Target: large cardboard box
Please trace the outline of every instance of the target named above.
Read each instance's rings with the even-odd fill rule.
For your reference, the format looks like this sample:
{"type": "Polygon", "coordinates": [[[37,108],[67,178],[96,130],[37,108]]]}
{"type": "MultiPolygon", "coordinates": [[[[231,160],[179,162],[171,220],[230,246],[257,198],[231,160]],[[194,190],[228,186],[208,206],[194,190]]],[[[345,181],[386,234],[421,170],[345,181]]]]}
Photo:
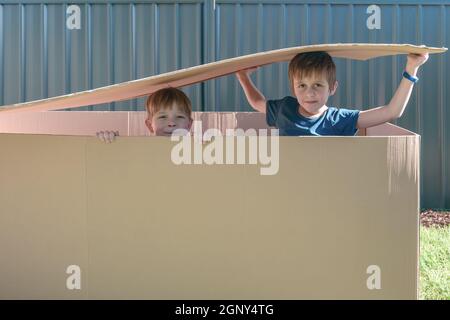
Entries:
{"type": "MultiPolygon", "coordinates": [[[[174,164],[173,151],[180,143],[164,137],[146,137],[143,112],[43,112],[24,114],[8,114],[0,118],[0,299],[39,299],[106,299],[336,299],[416,299],[418,282],[419,136],[389,123],[370,129],[354,137],[278,137],[278,161],[272,156],[272,174],[263,175],[261,169],[270,166],[259,156],[255,164],[248,163],[251,143],[257,141],[258,154],[268,146],[267,155],[277,153],[276,139],[265,146],[252,135],[245,137],[246,164],[174,164]],[[113,144],[105,144],[92,136],[97,130],[120,130],[120,137],[113,144]]],[[[202,131],[213,126],[225,133],[225,129],[265,128],[264,115],[256,113],[195,113],[195,119],[202,120],[202,131]]],[[[237,156],[239,137],[230,137],[223,143],[233,141],[237,156]]],[[[217,140],[200,143],[203,153],[217,140]]],[[[189,138],[195,148],[195,138],[189,138]]]]}

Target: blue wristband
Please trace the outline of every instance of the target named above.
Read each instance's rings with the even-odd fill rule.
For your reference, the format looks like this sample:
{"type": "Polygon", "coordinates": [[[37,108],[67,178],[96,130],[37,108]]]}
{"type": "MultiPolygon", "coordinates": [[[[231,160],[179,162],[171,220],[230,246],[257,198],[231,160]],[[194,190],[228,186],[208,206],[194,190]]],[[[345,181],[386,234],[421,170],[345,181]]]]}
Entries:
{"type": "Polygon", "coordinates": [[[414,83],[417,83],[419,80],[419,78],[414,76],[412,76],[406,71],[403,72],[403,77],[409,80],[414,83]]]}

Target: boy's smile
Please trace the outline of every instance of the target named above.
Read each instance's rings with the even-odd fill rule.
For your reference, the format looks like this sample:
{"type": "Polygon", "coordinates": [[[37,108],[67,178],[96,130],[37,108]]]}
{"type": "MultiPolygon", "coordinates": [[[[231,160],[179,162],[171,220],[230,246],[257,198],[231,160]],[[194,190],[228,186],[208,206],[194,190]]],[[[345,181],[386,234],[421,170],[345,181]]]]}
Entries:
{"type": "Polygon", "coordinates": [[[293,83],[294,87],[294,92],[299,104],[299,112],[302,116],[309,117],[319,116],[328,109],[327,108],[326,104],[329,97],[335,93],[337,86],[337,81],[331,90],[324,72],[321,74],[312,74],[306,77],[302,77],[301,79],[294,79],[293,83]]]}
{"type": "Polygon", "coordinates": [[[192,121],[187,114],[178,107],[174,105],[173,107],[167,108],[162,109],[155,113],[151,119],[147,119],[146,123],[152,133],[153,132],[156,136],[171,136],[173,132],[177,129],[185,129],[189,131],[192,123],[192,121]]]}

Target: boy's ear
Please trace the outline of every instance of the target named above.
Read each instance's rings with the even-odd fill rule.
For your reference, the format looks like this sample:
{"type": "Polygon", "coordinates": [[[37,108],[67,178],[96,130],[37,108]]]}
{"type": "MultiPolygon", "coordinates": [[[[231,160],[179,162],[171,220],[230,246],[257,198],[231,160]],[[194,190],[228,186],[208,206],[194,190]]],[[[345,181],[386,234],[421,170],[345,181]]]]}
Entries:
{"type": "Polygon", "coordinates": [[[152,133],[153,135],[154,131],[153,128],[151,124],[151,121],[148,117],[145,121],[145,123],[151,134],[152,133]]]}
{"type": "Polygon", "coordinates": [[[336,80],[333,87],[331,88],[330,89],[330,96],[335,94],[336,91],[338,87],[338,81],[336,80]]]}
{"type": "Polygon", "coordinates": [[[193,123],[193,119],[191,118],[189,120],[188,129],[190,132],[193,123]]]}

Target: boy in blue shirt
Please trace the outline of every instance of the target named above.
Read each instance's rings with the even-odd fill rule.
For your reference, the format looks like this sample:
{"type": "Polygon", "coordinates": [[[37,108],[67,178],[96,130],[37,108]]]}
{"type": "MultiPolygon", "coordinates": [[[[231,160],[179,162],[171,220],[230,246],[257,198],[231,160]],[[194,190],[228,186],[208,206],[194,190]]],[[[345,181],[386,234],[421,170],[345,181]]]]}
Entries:
{"type": "Polygon", "coordinates": [[[409,54],[401,82],[389,104],[363,111],[330,107],[326,106],[327,99],[335,93],[338,85],[336,78],[336,67],[330,55],[325,52],[308,52],[298,54],[290,61],[288,72],[291,90],[295,97],[287,97],[277,100],[266,100],[262,93],[256,88],[250,79],[250,75],[256,68],[241,70],[236,75],[244,91],[249,103],[255,110],[265,113],[267,124],[279,128],[279,134],[288,136],[307,135],[320,136],[324,135],[345,136],[353,136],[358,129],[366,128],[378,125],[400,117],[404,110],[410,97],[414,83],[418,81],[416,75],[419,67],[427,61],[428,55],[409,54]]]}

